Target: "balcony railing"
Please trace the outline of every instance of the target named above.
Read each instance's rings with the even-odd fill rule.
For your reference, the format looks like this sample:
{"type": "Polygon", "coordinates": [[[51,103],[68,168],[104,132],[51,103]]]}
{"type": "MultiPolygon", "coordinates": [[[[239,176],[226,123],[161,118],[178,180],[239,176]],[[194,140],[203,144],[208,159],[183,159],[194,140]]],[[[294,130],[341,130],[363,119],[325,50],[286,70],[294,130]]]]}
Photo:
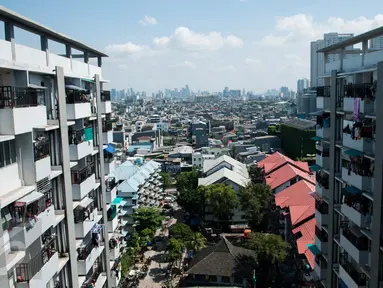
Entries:
{"type": "Polygon", "coordinates": [[[111,101],[111,95],[110,91],[103,90],[105,91],[101,91],[101,101],[103,102],[107,101],[111,101]]]}
{"type": "Polygon", "coordinates": [[[79,170],[72,170],[72,184],[80,184],[82,183],[93,174],[95,173],[95,167],[94,163],[88,163],[87,166],[79,170]]]}
{"type": "Polygon", "coordinates": [[[329,178],[327,174],[326,175],[326,176],[319,174],[321,173],[316,173],[316,180],[319,186],[325,188],[325,189],[329,189],[329,178]]]}
{"type": "Polygon", "coordinates": [[[321,86],[316,88],[317,90],[317,97],[330,97],[330,90],[331,86],[321,86]]]}
{"type": "Polygon", "coordinates": [[[26,282],[31,280],[42,268],[50,259],[56,251],[55,251],[53,247],[46,247],[27,263],[21,263],[16,265],[16,269],[17,281],[20,282],[26,282]]]}
{"type": "Polygon", "coordinates": [[[354,247],[361,251],[368,251],[368,238],[365,236],[359,236],[359,237],[351,232],[349,229],[345,228],[342,232],[342,235],[351,242],[354,247]]]}
{"type": "Polygon", "coordinates": [[[102,272],[102,267],[100,263],[99,262],[95,262],[93,266],[93,269],[90,270],[86,276],[86,280],[81,286],[81,288],[95,287],[92,285],[95,283],[96,283],[98,278],[102,272]]]}
{"type": "Polygon", "coordinates": [[[344,86],[345,97],[358,98],[363,98],[361,99],[367,98],[372,99],[374,96],[374,84],[370,83],[365,83],[361,84],[348,84],[344,86]]]}
{"type": "Polygon", "coordinates": [[[89,91],[76,90],[70,89],[66,89],[66,96],[67,94],[66,103],[68,104],[83,103],[90,102],[90,95],[89,91]]]}
{"type": "Polygon", "coordinates": [[[371,161],[370,159],[363,157],[354,157],[353,159],[352,157],[352,162],[348,161],[345,159],[342,160],[342,167],[346,169],[350,172],[352,172],[356,174],[357,175],[362,176],[373,177],[373,171],[371,168],[371,164],[370,166],[371,161]]]}
{"type": "Polygon", "coordinates": [[[69,130],[69,144],[78,145],[85,141],[85,133],[84,129],[79,129],[77,130],[69,130]]]}
{"type": "Polygon", "coordinates": [[[327,262],[323,257],[322,255],[316,255],[315,257],[315,261],[318,266],[320,266],[321,269],[327,269],[327,262]]]}
{"type": "Polygon", "coordinates": [[[45,105],[45,89],[39,89],[19,87],[5,86],[0,86],[0,108],[10,108],[31,107],[41,105],[45,105]]]}
{"type": "Polygon", "coordinates": [[[35,162],[49,156],[50,146],[48,139],[41,139],[43,140],[38,140],[35,142],[34,143],[34,156],[35,162]]]}
{"type": "Polygon", "coordinates": [[[118,182],[114,179],[116,178],[110,177],[112,178],[108,178],[106,181],[106,191],[109,192],[112,190],[113,190],[113,188],[117,186],[118,182]]]}
{"type": "Polygon", "coordinates": [[[102,132],[105,132],[103,133],[113,130],[113,125],[112,121],[108,120],[107,121],[103,121],[102,126],[102,132]]]}
{"type": "Polygon", "coordinates": [[[111,205],[111,207],[112,208],[108,209],[107,214],[108,221],[112,221],[117,215],[117,209],[116,205],[111,205]]]}
{"type": "Polygon", "coordinates": [[[77,250],[78,254],[77,259],[80,260],[86,260],[87,256],[88,257],[95,246],[95,245],[93,241],[94,240],[90,240],[89,242],[82,247],[79,247],[77,250]]]}
{"type": "Polygon", "coordinates": [[[114,154],[112,154],[108,152],[105,152],[104,150],[104,162],[109,163],[113,162],[114,158],[114,154]]]}
{"type": "Polygon", "coordinates": [[[315,200],[315,209],[322,214],[328,214],[328,204],[323,201],[319,200],[315,200]]]}
{"type": "Polygon", "coordinates": [[[366,275],[362,272],[358,272],[358,270],[352,264],[348,259],[348,254],[346,253],[344,253],[340,255],[340,264],[343,268],[355,282],[358,286],[366,286],[367,282],[366,279],[366,275]]]}
{"type": "Polygon", "coordinates": [[[85,221],[92,221],[94,218],[93,212],[95,208],[95,204],[93,201],[88,207],[84,208],[76,208],[74,211],[74,220],[75,224],[82,223],[85,221]]]}
{"type": "Polygon", "coordinates": [[[328,242],[328,237],[327,233],[323,230],[319,229],[316,225],[315,228],[315,234],[318,238],[320,241],[325,243],[328,242]]]}

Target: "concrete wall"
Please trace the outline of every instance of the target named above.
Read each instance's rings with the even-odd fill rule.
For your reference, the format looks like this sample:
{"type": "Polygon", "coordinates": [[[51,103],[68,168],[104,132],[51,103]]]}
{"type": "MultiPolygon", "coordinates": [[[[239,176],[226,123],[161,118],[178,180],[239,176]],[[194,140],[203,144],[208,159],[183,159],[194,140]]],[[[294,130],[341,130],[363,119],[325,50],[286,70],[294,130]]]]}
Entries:
{"type": "Polygon", "coordinates": [[[13,164],[7,166],[0,169],[0,184],[1,182],[0,189],[0,197],[17,188],[21,186],[21,182],[19,176],[19,168],[17,163],[13,163],[13,164]]]}
{"type": "Polygon", "coordinates": [[[19,175],[21,175],[24,180],[24,185],[31,185],[31,186],[35,185],[36,181],[34,154],[32,135],[31,133],[25,133],[17,136],[15,140],[16,146],[16,154],[18,158],[19,168],[19,175]]]}

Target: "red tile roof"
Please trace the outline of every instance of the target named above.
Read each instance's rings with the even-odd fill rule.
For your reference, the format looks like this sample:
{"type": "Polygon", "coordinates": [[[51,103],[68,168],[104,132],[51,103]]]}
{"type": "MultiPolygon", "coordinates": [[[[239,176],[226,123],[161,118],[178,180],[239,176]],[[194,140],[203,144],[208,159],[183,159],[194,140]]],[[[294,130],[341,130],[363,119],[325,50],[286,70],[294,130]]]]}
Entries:
{"type": "Polygon", "coordinates": [[[313,218],[292,230],[293,234],[295,234],[299,232],[301,232],[302,236],[298,239],[297,240],[297,245],[298,253],[300,254],[304,254],[310,265],[313,270],[314,266],[315,255],[307,248],[307,244],[313,244],[315,240],[315,230],[316,220],[317,219],[313,218]]]}
{"type": "Polygon", "coordinates": [[[308,204],[310,205],[302,206],[291,206],[289,207],[290,211],[290,214],[291,222],[293,226],[297,224],[314,215],[315,213],[315,200],[316,199],[312,198],[312,203],[308,204]]]}
{"type": "MultiPolygon", "coordinates": [[[[302,206],[312,205],[312,200],[313,198],[310,193],[314,192],[316,188],[313,184],[305,180],[301,180],[285,189],[275,195],[275,201],[276,205],[282,208],[291,206],[295,206],[304,205],[302,206]]],[[[315,200],[314,203],[315,205],[315,200]]]]}
{"type": "Polygon", "coordinates": [[[311,178],[309,174],[297,168],[290,164],[287,164],[274,171],[265,177],[266,178],[266,182],[273,190],[277,188],[288,181],[298,176],[309,182],[313,184],[315,184],[315,180],[311,178]]]}
{"type": "Polygon", "coordinates": [[[295,166],[299,169],[308,173],[311,173],[307,162],[305,162],[295,161],[284,155],[278,152],[275,152],[275,153],[258,162],[258,167],[263,168],[264,168],[266,175],[270,173],[288,163],[295,166]]]}

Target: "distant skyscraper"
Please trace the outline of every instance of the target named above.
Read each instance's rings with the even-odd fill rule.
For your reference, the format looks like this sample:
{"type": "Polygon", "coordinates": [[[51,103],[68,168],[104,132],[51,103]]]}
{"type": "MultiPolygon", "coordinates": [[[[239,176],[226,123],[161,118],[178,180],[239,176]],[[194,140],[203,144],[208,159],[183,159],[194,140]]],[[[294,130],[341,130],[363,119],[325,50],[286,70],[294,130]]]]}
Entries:
{"type": "Polygon", "coordinates": [[[223,97],[229,97],[229,87],[225,87],[224,91],[223,92],[223,97]]]}
{"type": "Polygon", "coordinates": [[[301,91],[308,88],[309,86],[309,80],[306,78],[302,78],[297,81],[297,92],[301,91]]]}
{"type": "Polygon", "coordinates": [[[283,98],[288,98],[289,96],[289,91],[288,87],[284,86],[283,85],[280,89],[281,96],[285,97],[283,98]]]}
{"type": "MultiPolygon", "coordinates": [[[[326,33],[323,40],[319,40],[311,42],[311,48],[310,71],[310,81],[311,87],[323,86],[323,77],[325,70],[324,65],[325,61],[323,53],[317,53],[318,50],[343,41],[355,36],[351,33],[344,34],[332,33],[326,33]]],[[[328,63],[336,61],[340,58],[338,54],[329,54],[327,59],[328,63]]],[[[346,49],[353,49],[353,46],[351,46],[346,49]]]]}

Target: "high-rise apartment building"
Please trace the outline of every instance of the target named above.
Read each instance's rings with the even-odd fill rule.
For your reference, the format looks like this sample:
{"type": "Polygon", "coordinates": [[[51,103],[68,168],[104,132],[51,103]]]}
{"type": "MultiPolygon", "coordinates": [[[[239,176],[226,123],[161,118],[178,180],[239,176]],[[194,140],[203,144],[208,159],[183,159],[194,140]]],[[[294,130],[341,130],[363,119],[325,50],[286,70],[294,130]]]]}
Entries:
{"type": "MultiPolygon", "coordinates": [[[[354,36],[350,33],[343,34],[335,33],[325,33],[324,38],[316,41],[311,42],[311,46],[310,69],[310,86],[315,87],[323,85],[324,65],[325,63],[323,54],[316,52],[319,50],[328,46],[336,44],[354,36]]],[[[327,57],[327,62],[331,63],[340,59],[336,53],[334,54],[329,54],[327,57]]],[[[353,49],[353,45],[345,48],[349,50],[353,49]]]]}
{"type": "Polygon", "coordinates": [[[305,89],[309,88],[310,84],[309,86],[309,80],[306,78],[302,78],[297,81],[297,92],[301,91],[305,89]]]}
{"type": "Polygon", "coordinates": [[[0,40],[0,203],[2,226],[0,233],[0,288],[18,287],[40,288],[89,287],[93,282],[96,287],[118,287],[112,283],[117,279],[111,276],[110,248],[106,244],[110,239],[106,227],[108,223],[106,199],[103,144],[112,141],[112,128],[110,120],[111,106],[109,91],[103,91],[104,81],[101,68],[103,53],[0,6],[0,20],[5,26],[5,38],[0,40]],[[40,37],[41,46],[38,50],[19,44],[20,38],[15,37],[16,28],[29,31],[40,37]],[[52,41],[65,46],[66,55],[62,56],[50,52],[48,45],[52,41]],[[72,49],[82,52],[83,60],[79,60],[79,55],[72,55],[72,49]],[[98,65],[89,64],[89,58],[97,58],[98,65]]]}
{"type": "Polygon", "coordinates": [[[288,98],[289,96],[289,91],[288,87],[284,86],[283,85],[280,89],[280,91],[281,95],[285,98],[288,98]]]}
{"type": "Polygon", "coordinates": [[[383,216],[382,212],[383,170],[383,149],[376,149],[383,146],[383,82],[383,50],[369,49],[369,40],[383,36],[383,26],[376,29],[319,50],[324,57],[338,53],[337,60],[325,63],[324,78],[324,86],[317,87],[317,107],[322,110],[317,112],[316,148],[317,146],[316,164],[313,169],[316,173],[317,184],[316,191],[316,213],[315,246],[311,250],[315,255],[315,271],[320,282],[326,287],[382,287],[383,275],[383,216]],[[363,47],[351,58],[346,58],[347,48],[356,45],[363,47]]]}

